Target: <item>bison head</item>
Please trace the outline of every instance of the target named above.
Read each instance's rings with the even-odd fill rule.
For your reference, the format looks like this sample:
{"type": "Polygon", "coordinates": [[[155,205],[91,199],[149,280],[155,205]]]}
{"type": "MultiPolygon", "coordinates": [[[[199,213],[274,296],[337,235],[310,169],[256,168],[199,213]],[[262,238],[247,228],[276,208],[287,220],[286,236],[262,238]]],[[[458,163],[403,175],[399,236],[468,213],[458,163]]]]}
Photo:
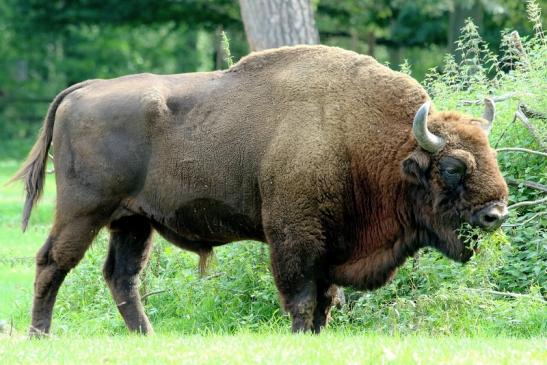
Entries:
{"type": "Polygon", "coordinates": [[[507,206],[508,189],[497,164],[495,151],[489,146],[488,135],[494,118],[495,108],[492,100],[487,98],[485,111],[482,118],[473,118],[454,112],[430,113],[430,103],[426,102],[416,113],[413,126],[413,135],[417,143],[416,147],[402,163],[403,174],[410,183],[409,196],[414,222],[419,227],[417,239],[423,244],[435,247],[454,260],[465,262],[472,256],[474,247],[469,247],[459,238],[459,230],[466,223],[490,232],[500,227],[508,215],[507,206]]]}

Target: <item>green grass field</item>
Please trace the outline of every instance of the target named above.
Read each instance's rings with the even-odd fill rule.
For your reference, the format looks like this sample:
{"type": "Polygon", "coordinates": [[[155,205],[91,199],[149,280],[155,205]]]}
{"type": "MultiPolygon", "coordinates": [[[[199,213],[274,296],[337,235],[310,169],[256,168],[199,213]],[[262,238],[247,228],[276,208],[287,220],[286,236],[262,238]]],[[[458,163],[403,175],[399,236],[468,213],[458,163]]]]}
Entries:
{"type": "Polygon", "coordinates": [[[156,336],[149,338],[141,338],[132,336],[80,338],[70,337],[57,338],[45,341],[31,341],[20,339],[9,339],[0,341],[0,362],[7,364],[195,364],[382,364],[472,364],[523,365],[544,364],[547,360],[546,342],[540,339],[530,340],[467,338],[456,339],[449,337],[436,338],[411,336],[402,338],[368,335],[346,335],[342,333],[328,333],[320,336],[306,335],[244,334],[229,336],[156,336]]]}

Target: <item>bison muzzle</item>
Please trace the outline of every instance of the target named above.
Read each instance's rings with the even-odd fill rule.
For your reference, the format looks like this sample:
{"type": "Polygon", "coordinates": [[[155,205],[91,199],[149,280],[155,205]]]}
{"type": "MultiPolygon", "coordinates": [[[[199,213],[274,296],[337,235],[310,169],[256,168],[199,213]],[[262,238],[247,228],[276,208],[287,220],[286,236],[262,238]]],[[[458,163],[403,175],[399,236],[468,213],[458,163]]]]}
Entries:
{"type": "Polygon", "coordinates": [[[366,56],[326,46],[299,46],[253,53],[225,71],[171,75],[136,74],[109,80],[89,80],[66,89],[53,100],[45,119],[43,129],[25,164],[15,177],[26,182],[27,196],[23,214],[23,229],[41,192],[49,147],[53,146],[57,193],[57,206],[53,228],[37,256],[31,334],[49,333],[56,293],[68,272],[77,265],[101,228],[108,227],[111,237],[103,274],[129,330],[144,333],[153,331],[138,294],[138,275],[147,262],[151,247],[151,235],[154,230],[177,246],[200,254],[202,264],[214,246],[249,238],[269,243],[272,271],[284,307],[291,315],[293,331],[320,331],[326,322],[339,285],[371,290],[385,284],[404,261],[423,246],[435,247],[451,258],[465,263],[474,252],[458,238],[458,229],[466,222],[492,231],[507,217],[507,188],[487,138],[496,109],[488,98],[482,119],[458,113],[435,111],[425,90],[412,77],[395,72],[366,56]]]}

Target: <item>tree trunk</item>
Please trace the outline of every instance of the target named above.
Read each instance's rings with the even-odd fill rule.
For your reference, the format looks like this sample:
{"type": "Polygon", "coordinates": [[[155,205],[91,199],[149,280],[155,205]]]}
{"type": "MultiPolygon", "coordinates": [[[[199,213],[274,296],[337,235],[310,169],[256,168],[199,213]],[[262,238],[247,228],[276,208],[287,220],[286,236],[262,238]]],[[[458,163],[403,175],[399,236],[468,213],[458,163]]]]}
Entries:
{"type": "Polygon", "coordinates": [[[252,51],[261,50],[271,48],[276,48],[281,46],[303,44],[317,44],[319,41],[319,36],[316,28],[312,10],[310,0],[240,0],[241,13],[244,24],[248,42],[252,51]]]}

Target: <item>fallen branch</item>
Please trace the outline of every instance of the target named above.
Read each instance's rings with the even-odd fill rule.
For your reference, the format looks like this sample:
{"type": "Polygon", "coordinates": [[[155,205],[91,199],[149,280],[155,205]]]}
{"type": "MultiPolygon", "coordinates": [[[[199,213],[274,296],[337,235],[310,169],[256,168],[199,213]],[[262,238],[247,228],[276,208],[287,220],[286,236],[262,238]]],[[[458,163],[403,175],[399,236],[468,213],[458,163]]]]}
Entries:
{"type": "Polygon", "coordinates": [[[547,157],[547,153],[533,150],[525,148],[513,147],[507,147],[503,148],[499,148],[495,150],[498,152],[521,152],[539,155],[545,157],[547,157]]]}
{"type": "Polygon", "coordinates": [[[539,119],[543,120],[547,120],[547,113],[544,113],[530,108],[524,104],[521,104],[521,109],[524,115],[529,118],[539,119]]]}
{"type": "MultiPolygon", "coordinates": [[[[160,289],[162,290],[158,290],[147,293],[143,295],[142,294],[141,300],[143,300],[143,301],[147,298],[153,295],[164,293],[164,292],[169,291],[166,289],[160,289]]],[[[209,280],[216,277],[222,276],[225,273],[219,272],[208,276],[197,279],[196,281],[199,280],[209,280]]]]}
{"type": "Polygon", "coordinates": [[[222,272],[219,272],[206,276],[199,278],[202,280],[209,280],[224,275],[224,273],[222,272]]]}
{"type": "Polygon", "coordinates": [[[502,224],[502,227],[519,227],[528,223],[536,218],[547,214],[547,211],[542,211],[544,212],[539,212],[534,215],[531,217],[521,222],[514,224],[502,224]]]}
{"type": "Polygon", "coordinates": [[[538,144],[544,152],[547,152],[547,144],[543,141],[541,136],[534,125],[531,123],[523,112],[520,106],[519,106],[516,111],[515,115],[527,128],[538,144]]]}
{"type": "Polygon", "coordinates": [[[509,178],[505,178],[507,184],[513,186],[518,186],[522,185],[528,188],[535,189],[543,192],[547,192],[547,186],[542,184],[530,181],[525,180],[521,180],[509,178]]]}
{"type": "Polygon", "coordinates": [[[547,197],[544,198],[532,201],[525,201],[519,202],[509,206],[508,209],[513,209],[524,206],[539,205],[540,205],[547,202],[547,197]]]}
{"type": "MultiPolygon", "coordinates": [[[[499,102],[507,100],[516,96],[518,96],[518,94],[513,92],[514,93],[508,93],[500,96],[496,96],[490,97],[494,102],[499,102]]],[[[464,100],[459,102],[459,105],[482,105],[484,102],[484,97],[483,99],[473,100],[464,100]]]]}
{"type": "Polygon", "coordinates": [[[161,290],[154,291],[144,294],[141,298],[141,300],[144,300],[149,297],[153,295],[154,295],[166,292],[168,290],[163,289],[161,290]]]}
{"type": "Polygon", "coordinates": [[[536,300],[543,302],[545,302],[545,299],[535,296],[527,294],[514,293],[510,292],[506,292],[498,291],[487,289],[465,288],[468,290],[473,292],[484,293],[495,295],[505,296],[515,298],[528,298],[536,300]]]}

